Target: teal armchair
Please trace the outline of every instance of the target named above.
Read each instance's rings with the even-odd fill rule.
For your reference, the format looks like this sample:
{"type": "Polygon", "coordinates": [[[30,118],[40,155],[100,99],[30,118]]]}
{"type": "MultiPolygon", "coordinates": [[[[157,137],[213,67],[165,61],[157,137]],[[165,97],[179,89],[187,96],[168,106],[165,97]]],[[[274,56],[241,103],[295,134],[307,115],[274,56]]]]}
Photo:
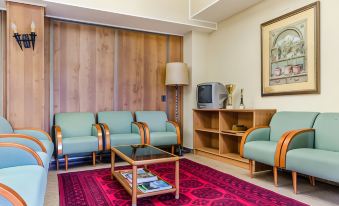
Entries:
{"type": "Polygon", "coordinates": [[[280,162],[280,167],[290,171],[292,171],[293,184],[294,192],[297,193],[297,174],[299,173],[310,176],[309,177],[311,185],[315,185],[315,177],[339,183],[339,128],[339,113],[321,113],[316,119],[312,129],[302,129],[291,132],[286,139],[282,148],[280,162]]]}
{"type": "Polygon", "coordinates": [[[0,206],[10,206],[14,205],[19,206],[43,206],[47,182],[47,173],[44,167],[43,161],[34,150],[26,146],[15,143],[1,142],[0,145],[0,206]]]}
{"type": "Polygon", "coordinates": [[[64,155],[65,161],[65,169],[68,170],[68,155],[84,153],[92,153],[93,161],[94,166],[96,162],[96,153],[102,151],[103,147],[102,132],[100,125],[95,123],[95,118],[93,113],[80,112],[78,113],[59,113],[55,115],[55,121],[54,130],[55,138],[56,152],[57,168],[59,168],[59,157],[64,155]]]}
{"type": "Polygon", "coordinates": [[[163,146],[172,145],[172,152],[174,154],[175,146],[179,145],[180,148],[181,142],[180,129],[177,123],[172,121],[168,121],[166,113],[161,111],[137,111],[135,113],[137,122],[139,122],[143,125],[145,133],[146,144],[157,146],[163,146]]]}
{"type": "Polygon", "coordinates": [[[318,114],[317,112],[277,112],[272,118],[270,123],[268,127],[258,127],[249,129],[243,136],[241,142],[240,151],[240,155],[250,161],[250,176],[253,177],[254,168],[254,162],[259,162],[273,167],[274,178],[274,182],[277,187],[278,182],[277,175],[277,171],[279,167],[279,163],[281,151],[282,146],[286,137],[292,130],[304,128],[311,128],[318,114]]]}
{"type": "Polygon", "coordinates": [[[105,150],[109,150],[113,146],[125,145],[138,144],[144,144],[144,133],[143,128],[141,124],[133,121],[133,117],[131,112],[127,111],[109,111],[105,112],[98,112],[98,123],[103,125],[104,131],[104,146],[105,150]]]}

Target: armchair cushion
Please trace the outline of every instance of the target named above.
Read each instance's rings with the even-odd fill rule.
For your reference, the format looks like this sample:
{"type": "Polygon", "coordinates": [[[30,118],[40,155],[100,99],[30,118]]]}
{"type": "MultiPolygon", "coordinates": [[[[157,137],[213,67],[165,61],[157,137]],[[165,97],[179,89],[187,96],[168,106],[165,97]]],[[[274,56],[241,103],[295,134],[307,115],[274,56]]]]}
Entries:
{"type": "Polygon", "coordinates": [[[151,132],[150,135],[150,144],[156,146],[173,145],[178,144],[177,141],[177,134],[174,132],[151,132]]]}
{"type": "Polygon", "coordinates": [[[291,150],[287,153],[286,164],[286,169],[300,173],[329,180],[339,182],[339,152],[328,151],[324,150],[309,148],[302,148],[300,149],[295,149],[291,150]]]}
{"type": "Polygon", "coordinates": [[[317,118],[314,124],[315,134],[315,148],[324,150],[333,151],[339,152],[339,113],[321,113],[317,118]]]}
{"type": "Polygon", "coordinates": [[[50,138],[47,133],[37,130],[31,129],[17,129],[13,131],[15,132],[13,133],[19,134],[23,134],[34,137],[40,140],[49,140],[50,142],[50,138]]]}
{"type": "Polygon", "coordinates": [[[131,133],[131,124],[133,121],[133,117],[130,111],[112,111],[110,112],[99,112],[98,115],[98,122],[101,123],[105,123],[108,125],[110,132],[110,134],[118,134],[131,133]]]}
{"type": "Polygon", "coordinates": [[[126,145],[137,144],[141,144],[141,138],[139,134],[134,133],[130,133],[128,134],[114,134],[110,135],[111,145],[112,146],[126,145]]]}
{"type": "MultiPolygon", "coordinates": [[[[43,167],[32,165],[28,166],[13,167],[2,169],[0,171],[0,183],[1,183],[9,187],[15,191],[21,196],[28,206],[43,206],[46,187],[47,181],[47,175],[43,167]]],[[[0,198],[0,205],[5,206],[10,205],[4,198],[0,198]]]]}
{"type": "Polygon", "coordinates": [[[73,137],[92,136],[92,125],[95,124],[95,118],[93,113],[81,112],[74,113],[70,112],[72,113],[59,113],[55,115],[55,124],[61,127],[62,135],[63,139],[65,139],[71,137],[73,137]]]}
{"type": "Polygon", "coordinates": [[[315,112],[277,112],[272,118],[270,124],[271,131],[270,136],[270,140],[278,142],[283,134],[287,131],[304,128],[312,128],[313,125],[315,120],[319,113],[315,112]]]}
{"type": "Polygon", "coordinates": [[[139,122],[146,122],[150,130],[150,132],[166,132],[166,122],[168,121],[166,113],[162,111],[137,111],[136,113],[135,111],[136,119],[139,122]]]}
{"type": "Polygon", "coordinates": [[[14,132],[12,127],[8,121],[4,118],[1,115],[0,118],[0,133],[5,134],[3,133],[8,134],[10,134],[14,132]]]}
{"type": "Polygon", "coordinates": [[[250,142],[247,142],[244,146],[244,156],[245,158],[260,162],[271,166],[274,166],[274,161],[277,143],[278,142],[270,141],[254,141],[250,142]]]}
{"type": "Polygon", "coordinates": [[[63,139],[62,143],[63,151],[63,155],[80,153],[93,152],[98,151],[98,137],[94,136],[81,136],[79,137],[70,137],[63,139]]]}
{"type": "MultiPolygon", "coordinates": [[[[29,148],[27,147],[31,152],[24,149],[12,146],[15,143],[11,143],[11,146],[1,146],[0,149],[0,168],[4,168],[20,166],[27,165],[38,165],[43,162],[38,154],[29,148]]],[[[5,143],[0,143],[3,144],[7,144],[5,143]]]]}

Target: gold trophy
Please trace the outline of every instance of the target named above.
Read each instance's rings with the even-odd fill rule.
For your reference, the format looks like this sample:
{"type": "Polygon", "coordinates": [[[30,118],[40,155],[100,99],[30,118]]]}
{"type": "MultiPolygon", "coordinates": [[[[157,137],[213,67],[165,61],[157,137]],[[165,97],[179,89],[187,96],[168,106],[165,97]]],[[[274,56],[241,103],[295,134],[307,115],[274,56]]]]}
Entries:
{"type": "Polygon", "coordinates": [[[226,84],[227,96],[227,100],[226,109],[233,109],[233,102],[232,95],[235,89],[235,84],[228,84],[227,86],[226,84]]]}

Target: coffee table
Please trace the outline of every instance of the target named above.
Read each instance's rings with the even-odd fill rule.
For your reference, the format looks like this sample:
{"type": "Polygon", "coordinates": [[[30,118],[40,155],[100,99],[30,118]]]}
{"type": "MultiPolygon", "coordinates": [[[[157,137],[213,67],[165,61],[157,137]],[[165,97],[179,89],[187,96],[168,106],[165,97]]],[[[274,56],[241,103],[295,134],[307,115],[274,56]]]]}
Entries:
{"type": "MultiPolygon", "coordinates": [[[[137,199],[139,198],[175,192],[175,198],[179,200],[179,157],[150,145],[126,145],[122,146],[111,147],[111,169],[112,179],[114,176],[132,197],[132,205],[135,206],[137,205],[137,199]],[[154,192],[144,193],[137,189],[137,166],[147,168],[147,165],[161,163],[167,162],[175,162],[175,185],[172,185],[172,189],[158,191],[154,192]],[[121,171],[127,171],[125,170],[115,170],[115,157],[116,155],[132,165],[132,188],[127,180],[122,176],[121,171]]],[[[158,180],[162,178],[158,176],[158,180]]]]}

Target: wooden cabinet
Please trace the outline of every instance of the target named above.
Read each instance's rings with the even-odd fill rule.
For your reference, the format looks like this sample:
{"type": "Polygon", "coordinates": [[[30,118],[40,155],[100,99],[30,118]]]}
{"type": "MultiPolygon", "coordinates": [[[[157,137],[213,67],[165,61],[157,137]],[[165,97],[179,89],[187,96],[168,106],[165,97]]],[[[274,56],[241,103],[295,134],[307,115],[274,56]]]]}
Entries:
{"type": "MultiPolygon", "coordinates": [[[[261,126],[268,125],[272,117],[276,110],[272,109],[248,109],[244,110],[236,109],[217,109],[213,110],[201,109],[194,109],[193,115],[194,133],[194,150],[195,154],[201,155],[226,162],[244,168],[248,168],[249,161],[247,159],[241,158],[239,153],[241,140],[243,133],[232,131],[232,126],[235,124],[245,125],[248,129],[255,126],[261,126]]],[[[260,165],[255,165],[256,170],[259,170],[260,165]]]]}

